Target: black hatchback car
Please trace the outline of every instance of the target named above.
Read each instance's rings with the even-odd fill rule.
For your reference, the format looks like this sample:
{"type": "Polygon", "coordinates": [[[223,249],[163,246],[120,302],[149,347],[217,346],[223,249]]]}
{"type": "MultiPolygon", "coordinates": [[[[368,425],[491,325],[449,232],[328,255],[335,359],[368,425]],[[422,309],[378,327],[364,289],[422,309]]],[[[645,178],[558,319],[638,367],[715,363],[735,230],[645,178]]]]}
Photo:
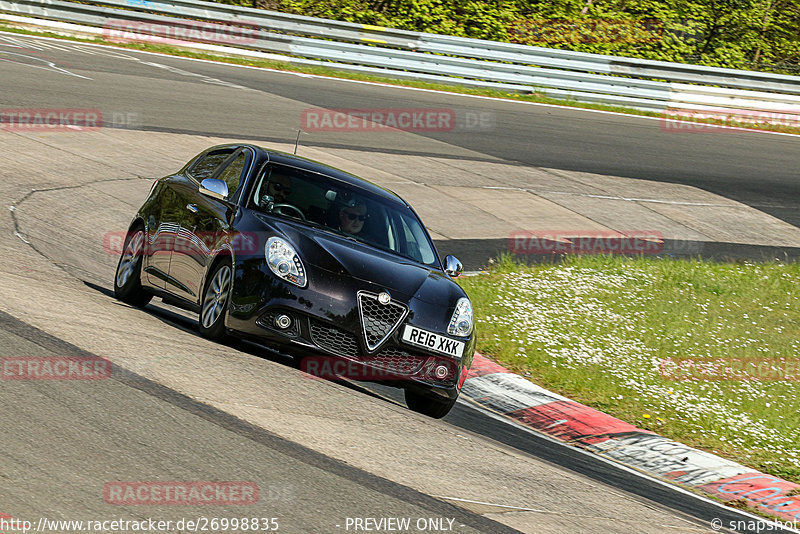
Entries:
{"type": "Polygon", "coordinates": [[[198,155],[177,173],[157,180],[129,227],[115,277],[115,294],[121,301],[143,307],[154,296],[199,313],[199,333],[216,340],[229,334],[255,341],[296,358],[304,371],[317,376],[379,381],[403,388],[408,407],[438,419],[448,413],[456,400],[472,360],[476,343],[472,307],[466,293],[451,279],[461,275],[461,264],[450,255],[442,263],[430,236],[413,209],[397,195],[353,175],[301,157],[243,144],[216,146],[198,155]]]}

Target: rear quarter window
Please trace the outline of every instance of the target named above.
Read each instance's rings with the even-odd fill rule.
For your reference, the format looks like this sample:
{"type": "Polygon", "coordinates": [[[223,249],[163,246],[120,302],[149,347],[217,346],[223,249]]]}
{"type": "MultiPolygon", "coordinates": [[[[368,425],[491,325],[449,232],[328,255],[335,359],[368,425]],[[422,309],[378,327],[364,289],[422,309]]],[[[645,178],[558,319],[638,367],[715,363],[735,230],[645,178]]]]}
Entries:
{"type": "Polygon", "coordinates": [[[247,158],[245,153],[241,152],[233,159],[219,175],[217,178],[224,181],[228,187],[229,192],[232,196],[238,190],[241,178],[243,173],[247,158]]]}
{"type": "Polygon", "coordinates": [[[233,149],[227,149],[212,152],[200,157],[190,168],[189,173],[199,182],[211,177],[220,166],[234,151],[233,149]]]}

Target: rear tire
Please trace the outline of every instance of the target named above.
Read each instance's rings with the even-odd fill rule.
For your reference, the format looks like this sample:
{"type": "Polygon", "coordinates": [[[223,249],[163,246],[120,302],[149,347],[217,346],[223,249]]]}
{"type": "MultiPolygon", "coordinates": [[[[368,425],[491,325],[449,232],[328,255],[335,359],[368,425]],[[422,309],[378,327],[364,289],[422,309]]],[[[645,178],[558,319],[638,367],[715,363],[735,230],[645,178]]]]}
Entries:
{"type": "Polygon", "coordinates": [[[224,319],[229,299],[233,273],[231,265],[226,262],[221,262],[214,268],[206,283],[201,301],[201,308],[199,318],[199,332],[206,338],[219,341],[226,337],[224,319]]]}
{"type": "Polygon", "coordinates": [[[439,419],[447,415],[457,401],[457,397],[450,399],[441,399],[417,393],[407,389],[404,392],[407,406],[411,410],[428,416],[432,418],[439,419]]]}
{"type": "Polygon", "coordinates": [[[136,227],[127,234],[115,275],[114,284],[114,292],[117,299],[128,304],[139,307],[143,307],[153,298],[141,285],[141,271],[145,240],[145,235],[143,227],[136,227]]]}

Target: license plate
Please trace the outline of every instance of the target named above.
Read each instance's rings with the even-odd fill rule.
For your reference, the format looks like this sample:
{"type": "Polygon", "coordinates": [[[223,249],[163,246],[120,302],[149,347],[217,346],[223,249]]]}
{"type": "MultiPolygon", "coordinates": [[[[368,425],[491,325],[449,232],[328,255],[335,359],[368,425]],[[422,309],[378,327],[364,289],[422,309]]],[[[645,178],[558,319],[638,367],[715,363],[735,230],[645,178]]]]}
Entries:
{"type": "Polygon", "coordinates": [[[462,357],[465,344],[464,342],[456,340],[431,332],[408,325],[406,325],[401,338],[404,342],[459,359],[462,357]]]}

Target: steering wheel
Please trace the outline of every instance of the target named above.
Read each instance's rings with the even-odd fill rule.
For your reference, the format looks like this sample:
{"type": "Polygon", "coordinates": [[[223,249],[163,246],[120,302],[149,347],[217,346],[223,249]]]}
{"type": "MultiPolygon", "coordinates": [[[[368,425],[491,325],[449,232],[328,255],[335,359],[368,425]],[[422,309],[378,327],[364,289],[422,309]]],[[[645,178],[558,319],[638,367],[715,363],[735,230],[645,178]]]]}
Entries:
{"type": "Polygon", "coordinates": [[[272,209],[274,210],[278,209],[279,213],[283,214],[282,208],[288,208],[292,211],[296,213],[302,221],[307,221],[306,217],[300,209],[293,205],[289,204],[281,203],[273,204],[272,209]]]}

